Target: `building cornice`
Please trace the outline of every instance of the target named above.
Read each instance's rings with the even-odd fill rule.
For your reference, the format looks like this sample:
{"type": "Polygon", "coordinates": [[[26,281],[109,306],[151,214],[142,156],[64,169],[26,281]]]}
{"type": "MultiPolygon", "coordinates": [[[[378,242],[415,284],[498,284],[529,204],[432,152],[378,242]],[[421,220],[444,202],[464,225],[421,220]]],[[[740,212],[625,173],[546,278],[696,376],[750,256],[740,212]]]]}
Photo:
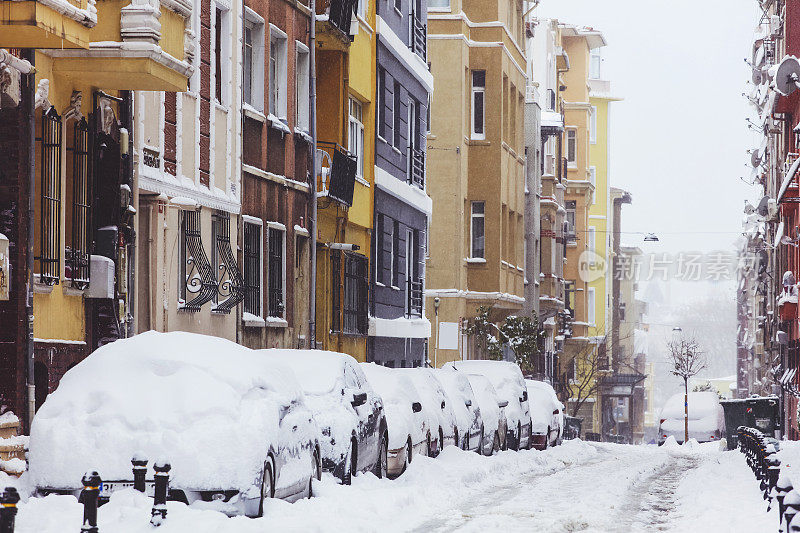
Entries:
{"type": "Polygon", "coordinates": [[[465,13],[462,11],[456,14],[450,13],[428,13],[428,20],[449,20],[453,21],[458,20],[463,21],[469,28],[486,28],[497,27],[502,28],[507,37],[514,46],[525,62],[526,60],[527,62],[525,53],[511,34],[506,24],[500,21],[484,22],[477,22],[471,21],[465,13]]]}
{"type": "Polygon", "coordinates": [[[417,54],[411,51],[394,32],[388,24],[378,14],[376,17],[376,31],[380,39],[395,56],[414,76],[426,89],[429,93],[433,92],[434,84],[434,80],[424,60],[417,54]]]}

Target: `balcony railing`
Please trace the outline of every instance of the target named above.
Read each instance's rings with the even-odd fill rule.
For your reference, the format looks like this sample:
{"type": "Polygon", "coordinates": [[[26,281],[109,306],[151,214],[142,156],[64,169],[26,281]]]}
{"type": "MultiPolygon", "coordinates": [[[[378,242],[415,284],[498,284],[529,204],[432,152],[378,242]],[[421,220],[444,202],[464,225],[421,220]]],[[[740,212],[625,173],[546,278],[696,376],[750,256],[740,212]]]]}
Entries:
{"type": "Polygon", "coordinates": [[[416,15],[412,14],[411,18],[411,43],[410,43],[412,51],[421,57],[425,61],[427,57],[426,55],[427,51],[427,32],[426,25],[419,20],[416,15]]]}
{"type": "Polygon", "coordinates": [[[409,150],[409,174],[408,179],[409,183],[423,189],[425,185],[425,152],[421,150],[411,147],[409,150]]]}
{"type": "Polygon", "coordinates": [[[320,0],[317,4],[317,14],[322,15],[327,15],[329,23],[340,30],[343,34],[349,37],[351,34],[351,26],[354,16],[356,7],[358,0],[320,0]]]}
{"type": "Polygon", "coordinates": [[[317,178],[317,196],[330,198],[348,207],[352,206],[357,164],[357,158],[338,144],[334,143],[319,141],[317,155],[320,162],[317,178]]]}
{"type": "Polygon", "coordinates": [[[548,111],[555,111],[556,109],[556,94],[554,90],[552,89],[548,89],[547,92],[547,99],[548,111]]]}
{"type": "Polygon", "coordinates": [[[414,280],[409,278],[407,282],[407,306],[410,316],[414,316],[421,317],[423,313],[423,280],[414,280]]]}

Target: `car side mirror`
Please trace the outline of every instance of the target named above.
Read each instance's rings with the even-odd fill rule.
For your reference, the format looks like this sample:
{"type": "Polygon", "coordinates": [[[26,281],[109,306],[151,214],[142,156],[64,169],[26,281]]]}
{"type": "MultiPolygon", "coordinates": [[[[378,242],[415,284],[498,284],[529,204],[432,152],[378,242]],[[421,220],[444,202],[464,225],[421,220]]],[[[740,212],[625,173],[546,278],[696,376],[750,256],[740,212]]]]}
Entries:
{"type": "Polygon", "coordinates": [[[465,401],[465,405],[468,407],[470,407],[472,405],[472,401],[470,399],[466,399],[465,401]]]}
{"type": "Polygon", "coordinates": [[[509,402],[507,400],[503,400],[498,403],[498,406],[501,408],[503,408],[507,407],[509,402]]]}
{"type": "Polygon", "coordinates": [[[523,391],[523,394],[520,400],[520,403],[524,402],[528,400],[528,395],[527,391],[523,391]]]}
{"type": "Polygon", "coordinates": [[[446,404],[444,399],[443,401],[442,399],[441,405],[441,409],[444,409],[446,404]]]}
{"type": "Polygon", "coordinates": [[[353,398],[351,403],[353,407],[357,407],[365,404],[367,399],[367,395],[366,392],[362,392],[353,395],[353,398]]]}
{"type": "Polygon", "coordinates": [[[412,411],[415,413],[421,412],[422,408],[421,403],[419,402],[413,402],[412,405],[412,411]]]}

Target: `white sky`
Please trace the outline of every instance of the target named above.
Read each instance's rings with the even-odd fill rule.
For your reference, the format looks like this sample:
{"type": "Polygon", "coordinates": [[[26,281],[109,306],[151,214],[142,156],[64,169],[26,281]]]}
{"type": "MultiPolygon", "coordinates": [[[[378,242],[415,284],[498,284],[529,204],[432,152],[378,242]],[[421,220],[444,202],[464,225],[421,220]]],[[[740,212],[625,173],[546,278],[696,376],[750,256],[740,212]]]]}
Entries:
{"type": "Polygon", "coordinates": [[[750,176],[747,150],[760,144],[744,120],[753,113],[743,96],[751,72],[743,60],[751,51],[753,32],[760,13],[755,0],[672,0],[665,2],[634,0],[543,0],[534,14],[573,24],[591,26],[603,32],[609,45],[604,49],[603,78],[611,80],[613,93],[625,99],[611,106],[611,184],[632,192],[633,204],[623,207],[623,231],[656,232],[661,242],[644,244],[640,235],[625,235],[622,242],[639,246],[646,252],[710,251],[730,248],[741,229],[743,199],[756,203],[758,191],[739,180],[750,176]]]}

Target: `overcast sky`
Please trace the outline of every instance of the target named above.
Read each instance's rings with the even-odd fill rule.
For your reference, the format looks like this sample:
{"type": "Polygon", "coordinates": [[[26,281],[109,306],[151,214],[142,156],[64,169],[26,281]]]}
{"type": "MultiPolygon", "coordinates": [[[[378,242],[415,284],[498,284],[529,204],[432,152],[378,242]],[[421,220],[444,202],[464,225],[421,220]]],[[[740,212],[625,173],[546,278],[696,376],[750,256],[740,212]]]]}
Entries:
{"type": "Polygon", "coordinates": [[[759,12],[756,0],[672,0],[666,3],[637,0],[543,0],[535,12],[540,17],[555,18],[568,23],[590,26],[603,32],[609,45],[604,49],[603,77],[612,81],[612,92],[625,100],[612,104],[611,127],[611,184],[632,192],[633,204],[623,208],[623,231],[655,232],[661,242],[643,244],[641,236],[623,235],[623,243],[640,246],[647,252],[707,251],[730,248],[741,227],[743,200],[757,201],[758,190],[743,183],[739,176],[750,177],[747,150],[760,142],[747,128],[745,117],[753,114],[742,95],[751,72],[742,59],[749,55],[759,12]]]}

